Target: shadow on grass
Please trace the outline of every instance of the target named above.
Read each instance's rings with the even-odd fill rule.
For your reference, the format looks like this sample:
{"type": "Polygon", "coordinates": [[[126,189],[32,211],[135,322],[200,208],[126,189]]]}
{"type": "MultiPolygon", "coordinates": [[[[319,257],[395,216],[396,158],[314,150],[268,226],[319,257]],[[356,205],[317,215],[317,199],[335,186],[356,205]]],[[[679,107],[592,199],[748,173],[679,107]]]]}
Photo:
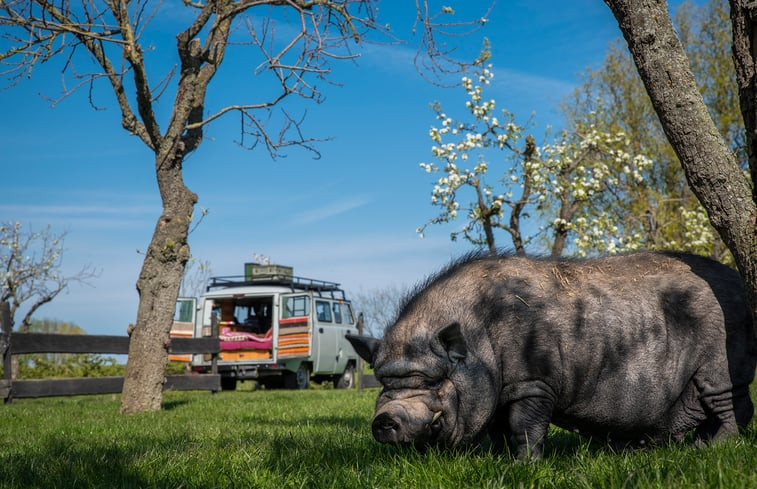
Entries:
{"type": "Polygon", "coordinates": [[[79,444],[74,444],[61,435],[47,440],[34,451],[4,457],[0,466],[0,478],[2,487],[14,488],[43,487],[70,488],[77,487],[154,487],[156,482],[133,469],[132,463],[137,454],[119,447],[95,445],[84,448],[79,444]]]}
{"type": "Polygon", "coordinates": [[[190,401],[186,400],[173,400],[171,401],[167,401],[163,402],[161,406],[162,410],[169,411],[177,408],[182,406],[190,404],[190,401]]]}

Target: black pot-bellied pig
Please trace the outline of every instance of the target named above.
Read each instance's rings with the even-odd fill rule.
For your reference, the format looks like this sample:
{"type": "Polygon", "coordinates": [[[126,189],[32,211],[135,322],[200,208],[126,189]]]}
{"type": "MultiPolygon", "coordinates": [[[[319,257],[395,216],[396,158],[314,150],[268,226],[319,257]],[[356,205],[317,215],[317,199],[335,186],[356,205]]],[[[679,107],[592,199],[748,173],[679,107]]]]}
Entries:
{"type": "Polygon", "coordinates": [[[451,265],[410,295],[382,339],[348,336],[358,353],[374,366],[375,375],[384,387],[377,400],[372,432],[378,442],[451,447],[476,444],[489,434],[495,447],[510,443],[518,458],[539,458],[549,423],[587,435],[626,444],[680,440],[694,428],[696,440],[718,440],[735,434],[752,419],[753,409],[748,390],[755,373],[757,350],[751,315],[737,272],[704,257],[674,253],[640,253],[631,255],[585,260],[530,259],[516,256],[471,256],[451,265]]]}

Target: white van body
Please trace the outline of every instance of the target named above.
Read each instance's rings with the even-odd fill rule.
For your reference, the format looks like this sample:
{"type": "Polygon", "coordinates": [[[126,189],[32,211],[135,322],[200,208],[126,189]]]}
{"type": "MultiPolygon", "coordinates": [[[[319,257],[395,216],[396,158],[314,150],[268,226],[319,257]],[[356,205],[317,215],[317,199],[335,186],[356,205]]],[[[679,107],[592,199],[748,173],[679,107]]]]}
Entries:
{"type": "MultiPolygon", "coordinates": [[[[219,336],[221,351],[216,361],[223,389],[234,389],[238,380],[255,380],[267,388],[307,388],[311,379],[316,382],[333,381],[336,388],[349,388],[353,386],[358,356],[344,334],[358,334],[354,311],[339,284],[292,276],[290,268],[277,266],[257,266],[251,275],[247,264],[245,277],[212,277],[205,294],[198,299],[179,298],[172,336],[188,336],[199,337],[219,336]]],[[[204,372],[211,370],[211,356],[198,354],[171,359],[189,361],[193,371],[204,372]]]]}

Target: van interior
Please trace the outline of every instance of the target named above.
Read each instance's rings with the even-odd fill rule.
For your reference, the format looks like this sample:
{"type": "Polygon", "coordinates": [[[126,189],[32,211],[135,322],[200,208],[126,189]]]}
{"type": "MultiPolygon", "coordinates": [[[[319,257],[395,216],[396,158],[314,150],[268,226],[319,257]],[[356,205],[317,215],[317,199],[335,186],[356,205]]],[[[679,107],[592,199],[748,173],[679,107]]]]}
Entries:
{"type": "Polygon", "coordinates": [[[273,344],[272,331],[273,319],[273,296],[245,296],[214,299],[211,311],[218,316],[219,338],[221,342],[221,352],[220,356],[222,360],[255,360],[272,358],[273,344]]]}

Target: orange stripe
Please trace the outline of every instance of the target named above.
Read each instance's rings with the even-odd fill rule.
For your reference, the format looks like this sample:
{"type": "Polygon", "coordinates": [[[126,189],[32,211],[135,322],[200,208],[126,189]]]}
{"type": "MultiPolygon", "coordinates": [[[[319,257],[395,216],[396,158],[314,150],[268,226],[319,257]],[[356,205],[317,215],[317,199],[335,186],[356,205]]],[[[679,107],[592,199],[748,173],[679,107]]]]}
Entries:
{"type": "Polygon", "coordinates": [[[281,319],[278,324],[289,325],[299,323],[303,323],[307,324],[308,320],[308,317],[294,317],[290,318],[281,319]]]}
{"type": "Polygon", "coordinates": [[[311,337],[310,336],[306,334],[304,335],[289,335],[281,336],[279,337],[279,341],[283,341],[302,340],[307,340],[311,337]]]}
{"type": "Polygon", "coordinates": [[[280,351],[279,353],[279,357],[299,355],[305,355],[309,354],[309,348],[291,348],[293,349],[288,349],[284,351],[280,351]]]}

